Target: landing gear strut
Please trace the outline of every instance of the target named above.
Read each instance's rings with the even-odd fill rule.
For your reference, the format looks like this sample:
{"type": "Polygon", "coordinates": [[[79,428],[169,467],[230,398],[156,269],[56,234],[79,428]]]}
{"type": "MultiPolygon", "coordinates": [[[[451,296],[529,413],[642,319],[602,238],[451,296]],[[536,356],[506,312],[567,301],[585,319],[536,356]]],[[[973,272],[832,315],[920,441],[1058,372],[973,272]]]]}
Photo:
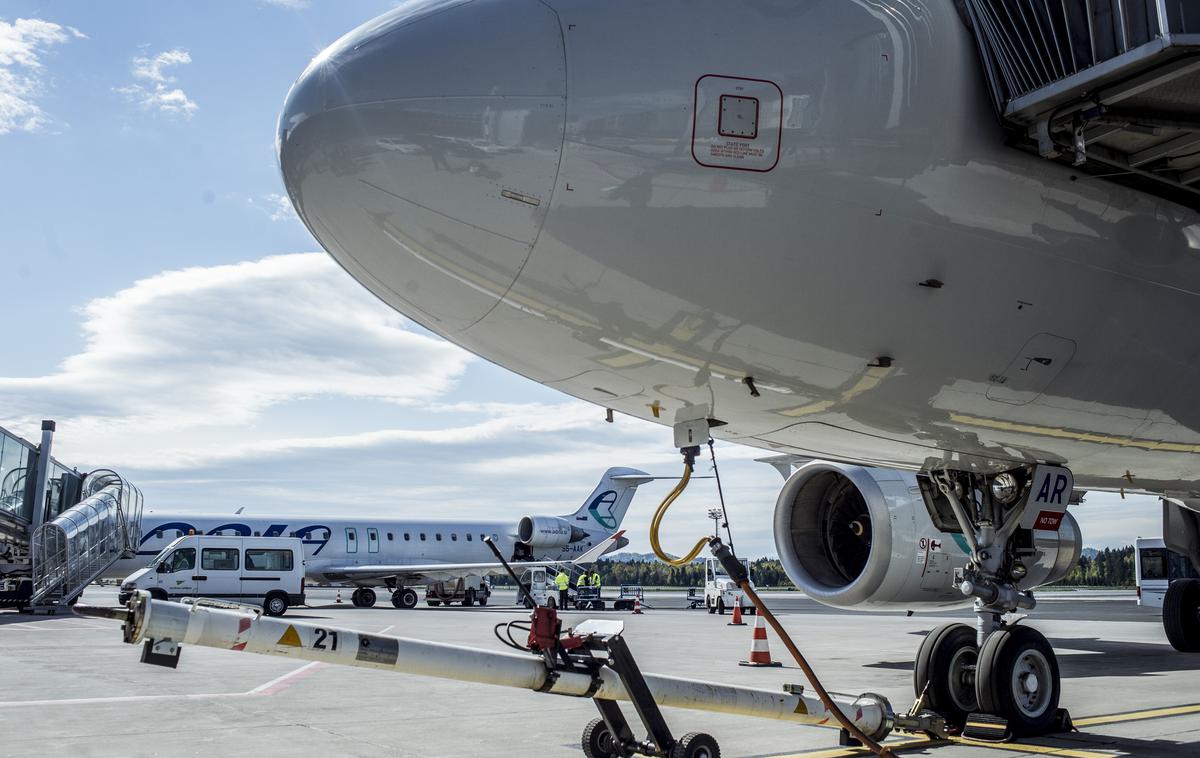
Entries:
{"type": "Polygon", "coordinates": [[[1022,560],[1033,557],[1031,534],[1032,518],[1025,515],[1028,508],[1037,507],[1039,520],[1059,505],[1058,512],[1065,510],[1071,487],[1070,472],[1057,467],[1040,466],[1032,471],[1020,470],[989,477],[961,472],[935,472],[931,477],[945,507],[950,509],[970,549],[971,560],[955,581],[965,596],[974,597],[975,628],[964,624],[946,624],[931,631],[919,649],[914,671],[914,688],[925,705],[945,717],[948,725],[962,727],[969,722],[989,720],[968,717],[980,713],[1000,721],[997,736],[1043,734],[1064,717],[1058,707],[1061,690],[1060,672],[1052,646],[1042,634],[1031,627],[1010,625],[1003,620],[1004,614],[1035,607],[1034,595],[1018,586],[1027,573],[1022,560]]]}

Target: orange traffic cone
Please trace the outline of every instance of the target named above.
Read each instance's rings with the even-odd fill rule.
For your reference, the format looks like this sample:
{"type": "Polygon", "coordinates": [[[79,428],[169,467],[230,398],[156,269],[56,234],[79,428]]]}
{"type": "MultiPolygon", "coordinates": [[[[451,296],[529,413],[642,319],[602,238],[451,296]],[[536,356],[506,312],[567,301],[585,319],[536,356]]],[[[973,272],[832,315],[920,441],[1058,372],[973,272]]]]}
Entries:
{"type": "Polygon", "coordinates": [[[783,665],[779,662],[773,661],[770,655],[766,630],[762,616],[757,616],[754,628],[749,660],[740,661],[738,665],[752,667],[778,667],[783,665]]]}
{"type": "Polygon", "coordinates": [[[340,587],[337,591],[336,596],[335,602],[338,604],[342,604],[342,595],[340,587]]]}
{"type": "Polygon", "coordinates": [[[737,596],[735,604],[732,619],[727,625],[737,625],[739,626],[746,625],[742,618],[741,603],[741,597],[737,596]]]}
{"type": "Polygon", "coordinates": [[[641,608],[641,602],[640,598],[635,598],[632,614],[642,614],[643,612],[641,608]]]}

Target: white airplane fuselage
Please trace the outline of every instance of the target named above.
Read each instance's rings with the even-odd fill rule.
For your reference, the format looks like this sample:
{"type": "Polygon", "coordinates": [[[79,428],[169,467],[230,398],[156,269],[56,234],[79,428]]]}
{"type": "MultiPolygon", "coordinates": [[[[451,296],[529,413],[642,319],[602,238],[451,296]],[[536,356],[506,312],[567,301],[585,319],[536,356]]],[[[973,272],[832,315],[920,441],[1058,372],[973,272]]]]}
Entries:
{"type": "MultiPolygon", "coordinates": [[[[282,515],[263,518],[224,515],[162,514],[146,512],[142,521],[143,534],[137,555],[117,562],[104,575],[110,578],[122,578],[145,566],[151,558],[178,537],[191,533],[236,536],[299,537],[304,544],[306,576],[315,581],[337,580],[325,574],[329,567],[444,563],[449,567],[464,564],[495,563],[495,557],[481,538],[490,536],[506,559],[512,555],[517,541],[513,522],[388,519],[376,518],[356,519],[282,515]]],[[[569,561],[584,553],[608,535],[598,530],[583,539],[559,548],[534,550],[534,558],[547,561],[569,561]]],[[[382,582],[362,582],[377,585],[382,582]]]]}
{"type": "Polygon", "coordinates": [[[476,0],[410,4],[345,36],[315,60],[291,91],[279,125],[280,162],[291,198],[308,228],[343,267],[389,305],[458,345],[548,386],[620,412],[669,424],[696,405],[724,423],[713,435],[763,448],[877,466],[916,469],[937,465],[994,472],[1032,461],[1067,464],[1080,487],[1137,489],[1200,498],[1200,363],[1200,214],[1008,147],[985,95],[972,39],[950,0],[813,0],[806,2],[476,0]]]}

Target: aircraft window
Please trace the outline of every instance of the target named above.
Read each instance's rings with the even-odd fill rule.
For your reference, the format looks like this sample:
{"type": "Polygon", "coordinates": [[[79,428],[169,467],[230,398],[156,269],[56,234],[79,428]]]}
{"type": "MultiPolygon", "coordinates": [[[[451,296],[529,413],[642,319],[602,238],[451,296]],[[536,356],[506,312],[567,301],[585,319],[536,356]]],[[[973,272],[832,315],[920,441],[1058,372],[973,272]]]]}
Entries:
{"type": "Polygon", "coordinates": [[[293,537],[292,538],[296,537],[296,532],[292,531],[293,532],[289,532],[289,537],[293,537]]]}
{"type": "Polygon", "coordinates": [[[451,533],[451,541],[457,541],[457,537],[456,533],[451,533]]]}
{"type": "Polygon", "coordinates": [[[291,550],[281,549],[246,549],[246,571],[291,571],[293,567],[293,554],[291,550]]]}
{"type": "Polygon", "coordinates": [[[356,539],[356,533],[354,529],[347,529],[347,537],[352,541],[356,539]]]}
{"type": "Polygon", "coordinates": [[[441,541],[442,537],[441,533],[436,533],[435,535],[436,541],[441,541]]]}
{"type": "Polygon", "coordinates": [[[353,528],[345,528],[346,538],[346,549],[348,553],[357,552],[356,530],[353,528]]]}
{"type": "Polygon", "coordinates": [[[176,530],[176,538],[184,536],[182,530],[176,530]]]}
{"type": "Polygon", "coordinates": [[[472,535],[471,533],[467,533],[466,536],[466,540],[468,541],[472,541],[472,535]]]}
{"type": "Polygon", "coordinates": [[[195,564],[195,548],[182,548],[175,551],[165,560],[166,572],[171,573],[184,570],[194,570],[195,564]]]}
{"type": "Polygon", "coordinates": [[[492,537],[493,542],[498,542],[498,535],[497,535],[494,533],[493,532],[492,537]]]}
{"type": "Polygon", "coordinates": [[[410,533],[406,532],[403,535],[405,541],[410,541],[411,537],[410,533]]]}
{"type": "Polygon", "coordinates": [[[237,548],[204,548],[201,553],[201,565],[203,570],[237,570],[239,566],[239,552],[237,548]]]}
{"type": "Polygon", "coordinates": [[[481,533],[480,536],[480,540],[481,542],[485,540],[485,535],[481,533]]]}
{"type": "Polygon", "coordinates": [[[387,540],[390,541],[394,541],[394,537],[393,533],[389,532],[387,534],[387,540]]]}
{"type": "Polygon", "coordinates": [[[424,533],[420,533],[419,536],[421,541],[426,541],[426,534],[424,533]]]}
{"type": "Polygon", "coordinates": [[[156,530],[155,536],[158,540],[163,538],[163,532],[162,530],[158,530],[157,532],[156,530]]]}
{"type": "Polygon", "coordinates": [[[373,541],[377,539],[377,532],[373,529],[368,529],[368,534],[369,540],[373,541]]]}
{"type": "Polygon", "coordinates": [[[254,531],[253,535],[256,537],[262,536],[261,535],[261,531],[254,531]]]}
{"type": "Polygon", "coordinates": [[[330,539],[331,533],[327,530],[323,530],[322,535],[322,539],[326,540],[330,539]]]}

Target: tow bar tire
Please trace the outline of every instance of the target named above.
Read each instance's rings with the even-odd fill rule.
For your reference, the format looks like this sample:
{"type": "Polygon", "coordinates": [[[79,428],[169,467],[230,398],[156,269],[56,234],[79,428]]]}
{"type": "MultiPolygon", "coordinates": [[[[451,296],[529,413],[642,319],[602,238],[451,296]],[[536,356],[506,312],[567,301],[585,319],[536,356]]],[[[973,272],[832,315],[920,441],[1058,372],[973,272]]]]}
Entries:
{"type": "Polygon", "coordinates": [[[975,671],[978,659],[975,628],[963,623],[950,623],[936,627],[924,639],[918,651],[914,669],[914,690],[917,697],[925,693],[924,706],[944,717],[948,725],[959,727],[964,726],[968,714],[978,710],[978,701],[975,689],[975,671]]]}
{"type": "Polygon", "coordinates": [[[1162,611],[1163,624],[1169,642],[1179,652],[1200,652],[1200,579],[1178,579],[1170,583],[1165,594],[1162,611]]]}
{"type": "Polygon", "coordinates": [[[706,733],[692,732],[686,734],[676,742],[669,752],[669,758],[720,758],[720,749],[715,739],[706,733]]]}
{"type": "Polygon", "coordinates": [[[1043,734],[1055,722],[1061,691],[1060,672],[1052,646],[1042,634],[1031,627],[1018,625],[991,632],[979,652],[976,676],[976,691],[981,711],[1007,719],[1010,728],[1016,737],[1043,734]]]}
{"type": "Polygon", "coordinates": [[[263,606],[264,613],[269,616],[283,616],[286,612],[288,608],[287,596],[279,593],[275,593],[267,596],[263,606]]]}
{"type": "Polygon", "coordinates": [[[602,719],[597,718],[589,722],[583,732],[581,743],[582,750],[586,758],[614,758],[619,755],[612,734],[602,719]]]}

